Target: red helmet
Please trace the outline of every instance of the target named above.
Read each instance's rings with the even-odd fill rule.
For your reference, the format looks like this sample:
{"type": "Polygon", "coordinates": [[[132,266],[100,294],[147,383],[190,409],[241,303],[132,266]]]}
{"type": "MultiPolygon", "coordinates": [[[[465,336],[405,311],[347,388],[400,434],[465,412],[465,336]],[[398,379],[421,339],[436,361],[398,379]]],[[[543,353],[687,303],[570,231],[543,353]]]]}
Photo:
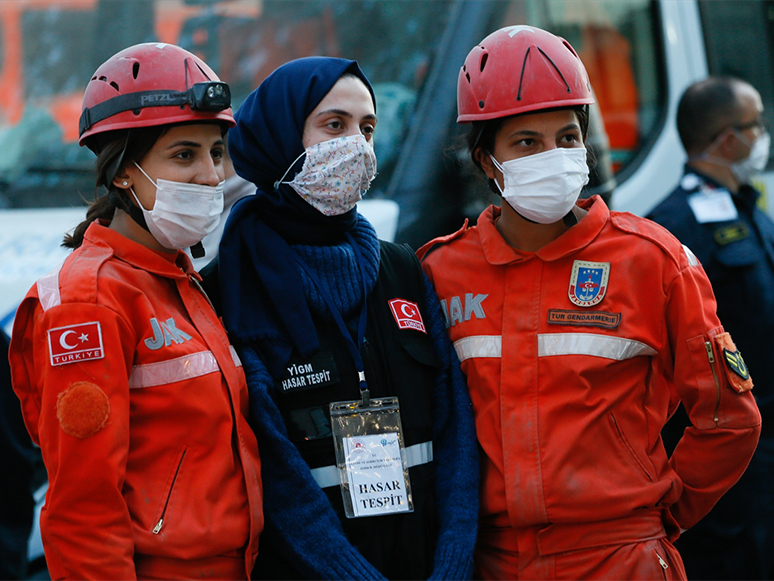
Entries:
{"type": "Polygon", "coordinates": [[[228,85],[222,82],[207,64],[193,54],[177,46],[163,43],[145,43],[132,46],[115,54],[97,69],[85,90],[79,127],[79,145],[87,144],[91,136],[115,130],[200,121],[221,122],[232,128],[235,124],[231,108],[231,97],[228,85]]]}
{"type": "Polygon", "coordinates": [[[509,26],[501,29],[489,35],[470,51],[459,74],[457,95],[458,107],[458,123],[487,120],[549,108],[585,105],[594,102],[590,85],[585,68],[577,54],[567,41],[544,30],[528,26],[509,26]]]}

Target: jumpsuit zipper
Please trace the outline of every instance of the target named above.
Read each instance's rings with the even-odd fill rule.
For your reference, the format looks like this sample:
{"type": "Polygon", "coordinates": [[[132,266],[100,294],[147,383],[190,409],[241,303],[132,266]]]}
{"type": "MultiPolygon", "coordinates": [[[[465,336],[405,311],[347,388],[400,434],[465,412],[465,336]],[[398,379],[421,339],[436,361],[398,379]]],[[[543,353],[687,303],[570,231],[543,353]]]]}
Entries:
{"type": "Polygon", "coordinates": [[[705,345],[716,389],[716,393],[717,397],[714,415],[714,421],[717,426],[719,419],[719,409],[721,396],[720,385],[714,363],[715,363],[715,359],[711,343],[709,341],[705,341],[705,345]]]}
{"type": "Polygon", "coordinates": [[[179,462],[174,476],[159,520],[156,524],[154,528],[152,529],[152,533],[158,535],[164,523],[164,519],[169,502],[182,464],[187,451],[188,450],[184,450],[179,462]]]}
{"type": "Polygon", "coordinates": [[[654,548],[654,552],[656,555],[660,565],[665,572],[669,567],[667,563],[655,549],[654,548]]]}

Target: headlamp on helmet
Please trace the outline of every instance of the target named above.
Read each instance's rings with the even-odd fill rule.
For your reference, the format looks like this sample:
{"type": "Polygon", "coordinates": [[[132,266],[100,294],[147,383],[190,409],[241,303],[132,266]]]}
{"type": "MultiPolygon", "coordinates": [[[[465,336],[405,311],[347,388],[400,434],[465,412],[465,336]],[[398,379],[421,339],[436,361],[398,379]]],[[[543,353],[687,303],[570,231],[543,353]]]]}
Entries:
{"type": "Polygon", "coordinates": [[[79,143],[93,148],[99,136],[117,130],[195,122],[217,122],[230,127],[235,125],[231,109],[231,95],[228,85],[222,82],[207,64],[195,55],[177,46],[163,43],[144,43],[127,48],[114,55],[99,67],[92,77],[85,91],[79,125],[79,143]]]}
{"type": "Polygon", "coordinates": [[[90,108],[84,107],[79,123],[79,133],[82,134],[95,124],[114,115],[127,111],[138,111],[143,108],[165,106],[183,106],[187,105],[194,111],[218,112],[227,109],[231,106],[231,96],[229,86],[225,83],[218,81],[195,83],[191,88],[184,92],[168,90],[144,91],[117,96],[94,106],[90,108]]]}

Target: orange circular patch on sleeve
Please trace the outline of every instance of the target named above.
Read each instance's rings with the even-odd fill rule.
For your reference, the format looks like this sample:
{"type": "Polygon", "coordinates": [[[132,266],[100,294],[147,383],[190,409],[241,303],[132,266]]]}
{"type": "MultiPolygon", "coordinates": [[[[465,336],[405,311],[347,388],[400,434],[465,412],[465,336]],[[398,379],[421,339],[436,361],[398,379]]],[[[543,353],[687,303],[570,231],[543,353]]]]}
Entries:
{"type": "Polygon", "coordinates": [[[79,438],[86,438],[96,433],[106,425],[110,411],[109,401],[105,392],[96,384],[88,382],[77,382],[72,384],[58,396],[56,406],[58,420],[63,431],[68,435],[79,438]]]}

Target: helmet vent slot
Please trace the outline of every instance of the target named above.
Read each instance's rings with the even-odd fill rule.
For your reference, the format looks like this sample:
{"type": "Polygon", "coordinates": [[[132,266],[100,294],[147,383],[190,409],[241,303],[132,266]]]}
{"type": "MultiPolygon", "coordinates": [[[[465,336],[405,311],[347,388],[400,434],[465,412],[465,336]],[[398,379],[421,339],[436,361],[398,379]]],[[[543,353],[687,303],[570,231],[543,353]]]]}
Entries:
{"type": "Polygon", "coordinates": [[[469,84],[470,82],[470,77],[469,73],[466,72],[465,75],[468,82],[469,84]]]}
{"type": "Polygon", "coordinates": [[[111,81],[109,84],[118,92],[120,92],[120,90],[119,86],[115,81],[111,81]]]}
{"type": "Polygon", "coordinates": [[[206,78],[209,80],[211,80],[209,76],[202,68],[198,63],[195,63],[197,67],[205,77],[206,78]]]}
{"type": "Polygon", "coordinates": [[[135,61],[133,64],[132,71],[133,78],[137,80],[138,76],[140,68],[140,63],[135,61]]]}
{"type": "Polygon", "coordinates": [[[488,53],[484,53],[481,59],[480,64],[480,72],[483,72],[487,62],[488,58],[488,53]]]}
{"type": "Polygon", "coordinates": [[[571,93],[572,91],[570,85],[569,85],[558,67],[544,51],[538,47],[537,47],[540,52],[543,56],[551,65],[555,70],[561,79],[564,84],[565,84],[567,93],[571,93]]]}
{"type": "Polygon", "coordinates": [[[483,109],[485,105],[485,102],[482,100],[481,99],[478,103],[480,109],[483,109]]]}
{"type": "Polygon", "coordinates": [[[524,59],[523,60],[521,72],[519,82],[519,86],[517,94],[517,101],[521,101],[521,95],[523,79],[527,61],[529,54],[531,50],[531,47],[528,47],[525,53],[524,59]]]}

